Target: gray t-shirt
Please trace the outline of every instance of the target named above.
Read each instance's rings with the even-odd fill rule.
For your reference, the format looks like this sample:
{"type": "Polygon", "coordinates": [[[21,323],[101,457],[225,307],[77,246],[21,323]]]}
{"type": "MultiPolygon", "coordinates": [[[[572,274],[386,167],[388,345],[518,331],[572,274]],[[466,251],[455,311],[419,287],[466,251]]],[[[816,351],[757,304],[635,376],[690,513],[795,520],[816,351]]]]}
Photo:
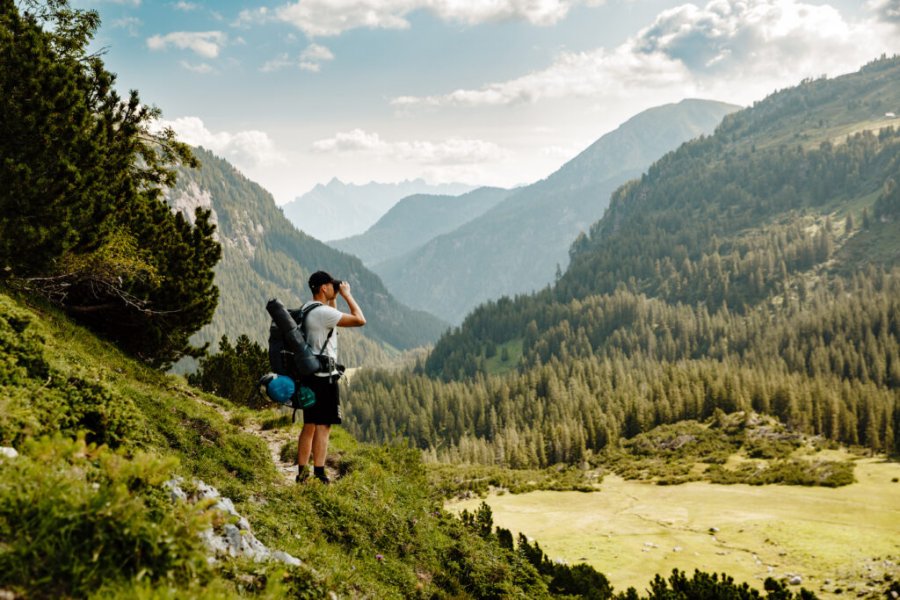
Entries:
{"type": "MultiPolygon", "coordinates": [[[[322,348],[330,330],[336,328],[343,314],[335,308],[323,304],[310,310],[305,319],[305,331],[307,341],[316,353],[320,353],[330,357],[337,361],[337,331],[333,332],[323,352],[322,348]]],[[[331,373],[315,373],[324,377],[338,372],[336,370],[331,373]]],[[[302,310],[315,303],[311,301],[304,304],[302,310]]]]}

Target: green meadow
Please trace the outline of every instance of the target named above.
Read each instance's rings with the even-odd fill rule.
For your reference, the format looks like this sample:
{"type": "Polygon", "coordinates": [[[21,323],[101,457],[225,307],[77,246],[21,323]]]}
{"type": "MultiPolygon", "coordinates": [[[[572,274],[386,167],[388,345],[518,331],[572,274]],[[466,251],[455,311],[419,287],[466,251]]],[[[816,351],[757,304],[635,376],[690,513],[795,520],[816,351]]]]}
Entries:
{"type": "MultiPolygon", "coordinates": [[[[803,586],[824,598],[865,596],[900,576],[900,464],[880,458],[866,458],[856,461],[856,483],[838,488],[768,485],[719,485],[701,482],[664,486],[607,475],[595,493],[539,491],[522,494],[491,494],[485,501],[491,506],[495,525],[534,538],[551,558],[572,564],[586,562],[604,573],[618,591],[631,586],[643,591],[655,573],[669,573],[674,569],[725,572],[760,589],[765,578],[801,576],[803,586]]],[[[477,498],[451,503],[451,510],[476,509],[483,500],[477,498]]]]}

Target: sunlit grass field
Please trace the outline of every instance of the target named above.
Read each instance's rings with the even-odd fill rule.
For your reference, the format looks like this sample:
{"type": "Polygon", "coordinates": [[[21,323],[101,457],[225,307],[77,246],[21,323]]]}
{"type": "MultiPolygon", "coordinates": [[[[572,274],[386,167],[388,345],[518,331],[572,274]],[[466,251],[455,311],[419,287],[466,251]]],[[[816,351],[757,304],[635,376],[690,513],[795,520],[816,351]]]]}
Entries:
{"type": "MultiPolygon", "coordinates": [[[[586,562],[606,574],[618,591],[631,586],[643,591],[655,573],[668,574],[674,569],[724,572],[759,588],[766,577],[801,576],[803,586],[824,598],[856,596],[867,590],[883,589],[886,575],[896,580],[900,574],[900,464],[873,457],[857,460],[855,484],[838,488],[787,486],[716,485],[702,482],[665,486],[624,480],[615,476],[606,476],[598,493],[538,491],[520,495],[491,495],[486,500],[493,510],[495,524],[535,539],[550,557],[571,563],[586,562]]],[[[451,510],[476,509],[483,500],[473,499],[452,503],[451,510]]]]}

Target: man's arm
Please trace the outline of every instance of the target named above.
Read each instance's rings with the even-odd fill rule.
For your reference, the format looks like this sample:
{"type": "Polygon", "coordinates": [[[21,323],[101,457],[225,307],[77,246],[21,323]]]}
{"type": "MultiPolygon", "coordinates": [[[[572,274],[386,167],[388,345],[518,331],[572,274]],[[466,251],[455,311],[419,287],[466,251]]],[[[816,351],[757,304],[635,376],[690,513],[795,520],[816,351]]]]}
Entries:
{"type": "Polygon", "coordinates": [[[338,327],[360,327],[366,325],[366,320],[361,309],[352,296],[349,283],[345,281],[339,286],[339,292],[347,303],[350,310],[350,314],[343,314],[338,323],[338,327]]]}

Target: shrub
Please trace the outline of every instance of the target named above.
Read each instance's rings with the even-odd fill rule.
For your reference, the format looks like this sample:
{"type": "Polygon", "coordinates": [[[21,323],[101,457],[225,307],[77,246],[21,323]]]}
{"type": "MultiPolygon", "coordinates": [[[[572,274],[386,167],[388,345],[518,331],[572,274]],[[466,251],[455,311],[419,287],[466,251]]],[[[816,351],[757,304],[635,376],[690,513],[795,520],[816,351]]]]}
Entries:
{"type": "Polygon", "coordinates": [[[0,462],[0,548],[0,585],[36,597],[85,596],[102,585],[131,579],[183,583],[208,574],[205,553],[199,534],[210,522],[210,516],[204,507],[172,502],[163,484],[172,474],[176,463],[144,454],[129,459],[102,446],[87,445],[84,440],[46,439],[25,444],[21,457],[0,462]]]}
{"type": "Polygon", "coordinates": [[[226,335],[222,337],[219,343],[218,353],[210,355],[201,359],[198,371],[188,377],[189,382],[196,387],[230,400],[234,403],[260,409],[269,403],[256,391],[256,384],[261,376],[270,370],[268,351],[245,335],[240,335],[233,346],[226,335]]]}
{"type": "Polygon", "coordinates": [[[804,588],[795,595],[782,584],[771,578],[766,579],[764,585],[766,592],[765,596],[745,583],[736,584],[733,578],[725,574],[720,575],[696,571],[690,579],[684,572],[674,569],[668,580],[657,574],[651,582],[647,595],[639,597],[633,587],[626,592],[617,596],[617,600],[665,600],[687,598],[701,600],[749,600],[763,598],[771,600],[814,600],[817,596],[804,588]]]}

